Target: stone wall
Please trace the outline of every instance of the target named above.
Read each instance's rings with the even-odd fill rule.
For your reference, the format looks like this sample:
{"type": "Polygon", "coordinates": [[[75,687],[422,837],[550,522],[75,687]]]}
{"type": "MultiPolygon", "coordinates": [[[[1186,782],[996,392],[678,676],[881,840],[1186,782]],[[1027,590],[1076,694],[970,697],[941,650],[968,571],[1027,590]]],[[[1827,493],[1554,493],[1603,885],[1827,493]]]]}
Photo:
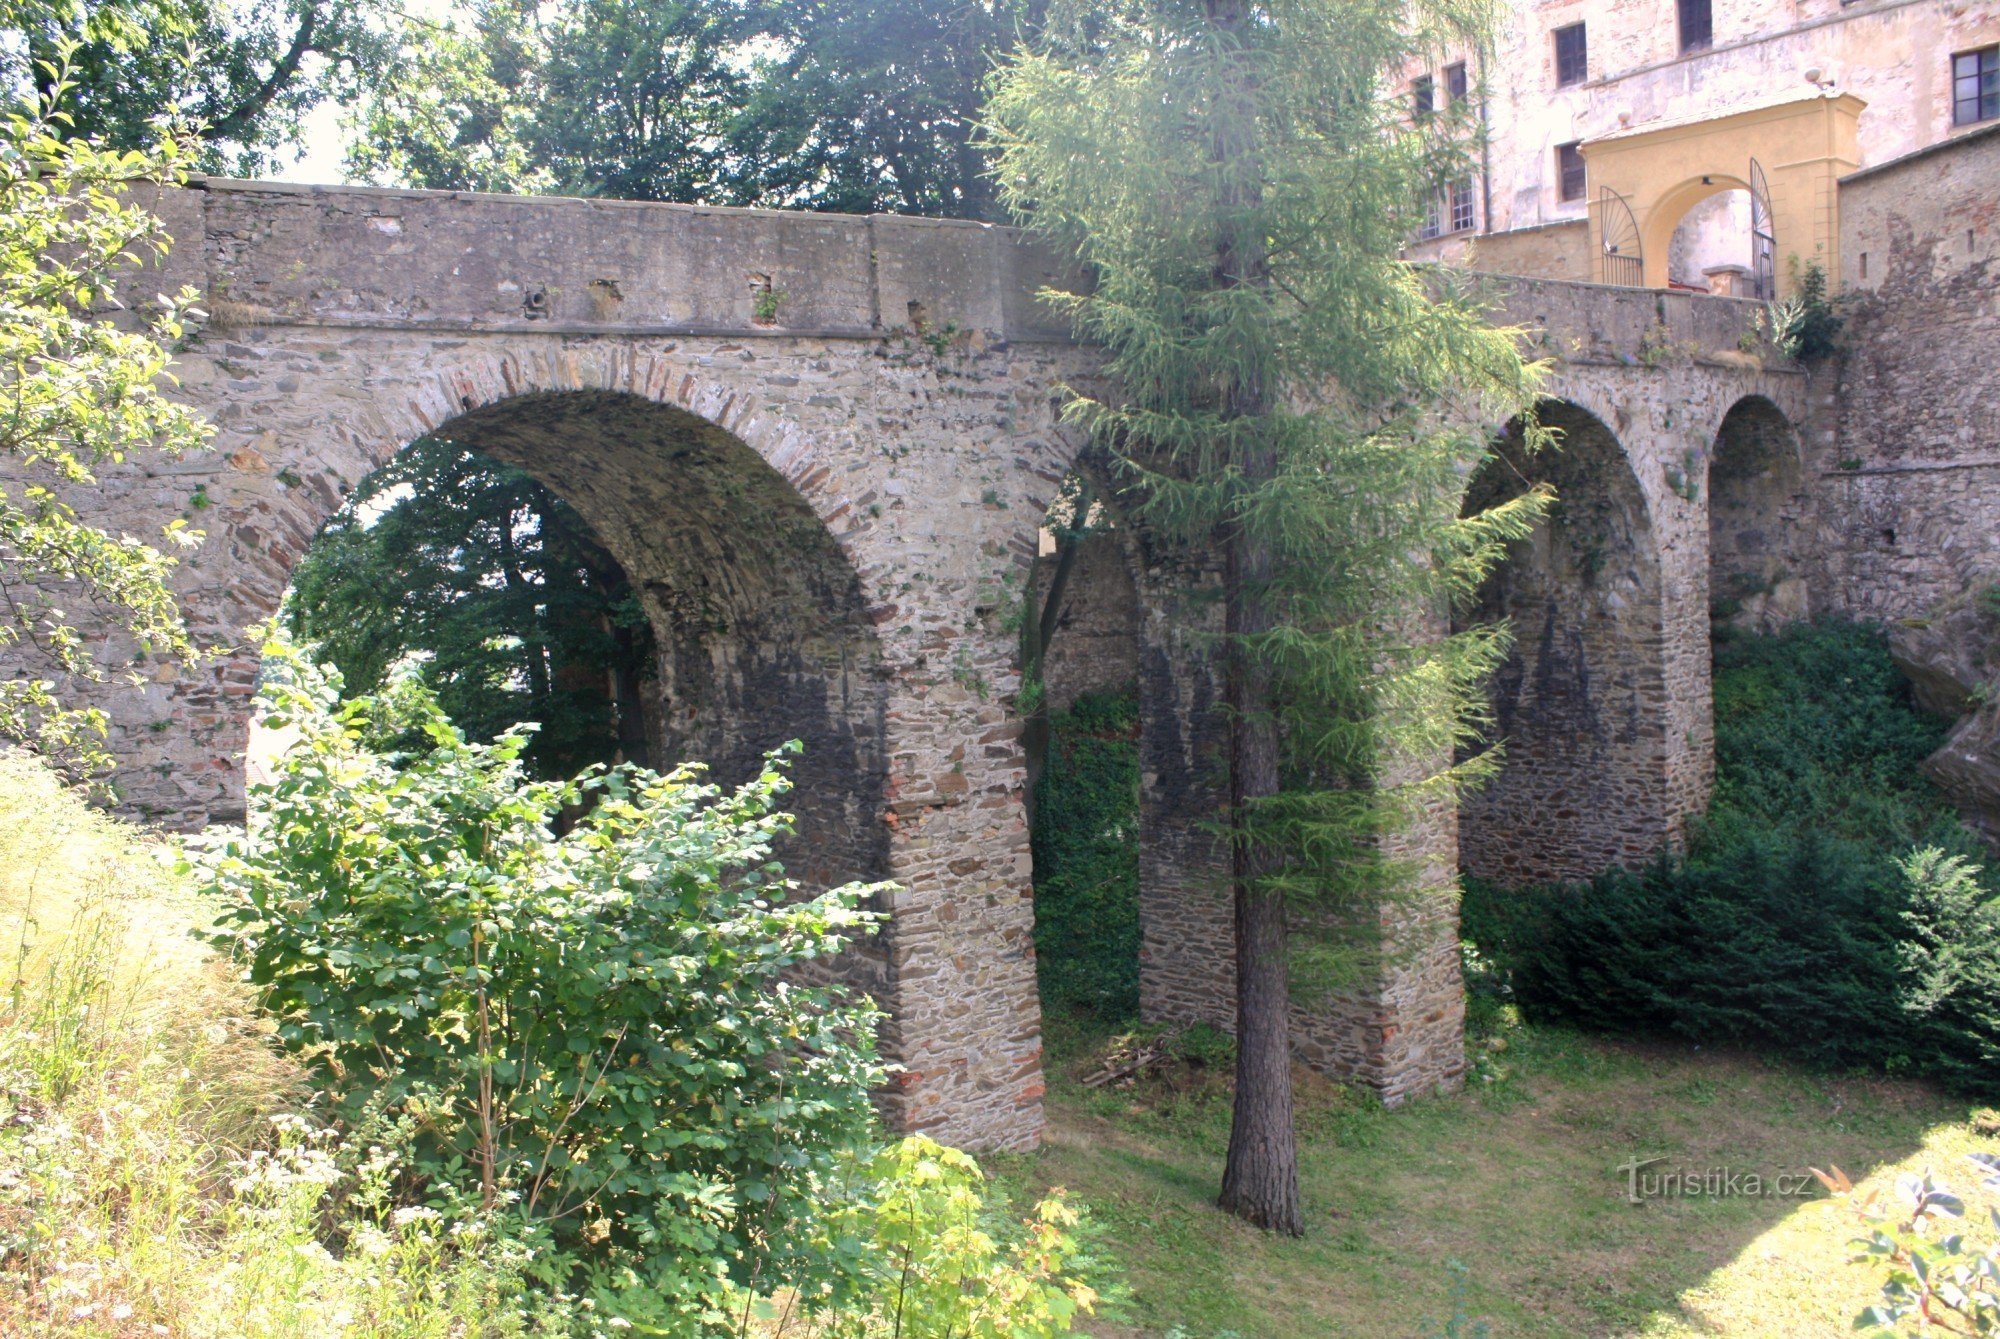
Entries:
{"type": "Polygon", "coordinates": [[[1817,401],[1806,461],[1819,500],[1820,585],[1827,606],[1884,620],[1921,614],[1960,592],[2000,579],[2000,209],[2000,127],[1992,127],[1894,163],[1849,176],[1841,181],[1843,328],[1840,355],[1816,374],[1817,401]]]}
{"type": "MultiPolygon", "coordinates": [[[[1489,612],[1513,609],[1517,651],[1494,685],[1508,720],[1497,733],[1506,750],[1500,775],[1467,806],[1461,830],[1466,869],[1507,882],[1584,877],[1613,862],[1632,863],[1684,840],[1688,820],[1705,809],[1713,779],[1713,723],[1710,681],[1710,510],[1714,461],[1732,411],[1746,403],[1767,405],[1790,424],[1803,420],[1808,402],[1806,377],[1754,337],[1758,303],[1592,285],[1509,281],[1498,316],[1526,328],[1550,364],[1552,425],[1567,429],[1567,444],[1550,457],[1495,467],[1505,479],[1550,478],[1572,495],[1487,591],[1489,612]]],[[[1497,476],[1483,486],[1504,495],[1497,476]]]]}
{"type": "Polygon", "coordinates": [[[1711,615],[1717,624],[1766,633],[1810,613],[1809,573],[1813,565],[1811,499],[1807,488],[1800,433],[1771,402],[1751,396],[1733,406],[1719,429],[1709,473],[1709,530],[1711,615]]]}
{"type": "Polygon", "coordinates": [[[1661,557],[1649,510],[1617,440],[1601,421],[1571,404],[1546,406],[1543,423],[1562,434],[1559,449],[1530,458],[1516,428],[1467,491],[1467,510],[1486,509],[1525,492],[1531,482],[1553,483],[1557,496],[1545,521],[1496,569],[1467,618],[1471,623],[1510,622],[1515,639],[1512,652],[1492,680],[1494,732],[1504,750],[1503,773],[1493,784],[1465,800],[1460,820],[1461,855],[1466,869],[1506,884],[1588,876],[1609,866],[1640,864],[1674,839],[1678,815],[1666,794],[1668,752],[1661,557]]]}
{"type": "MultiPolygon", "coordinates": [[[[1114,531],[1099,530],[1084,538],[1061,603],[1056,633],[1045,653],[1042,677],[1051,707],[1058,710],[1068,707],[1083,693],[1134,688],[1138,681],[1140,606],[1128,565],[1123,536],[1114,531]]],[[[1046,599],[1056,559],[1045,554],[1035,566],[1035,588],[1038,609],[1046,599]]]]}

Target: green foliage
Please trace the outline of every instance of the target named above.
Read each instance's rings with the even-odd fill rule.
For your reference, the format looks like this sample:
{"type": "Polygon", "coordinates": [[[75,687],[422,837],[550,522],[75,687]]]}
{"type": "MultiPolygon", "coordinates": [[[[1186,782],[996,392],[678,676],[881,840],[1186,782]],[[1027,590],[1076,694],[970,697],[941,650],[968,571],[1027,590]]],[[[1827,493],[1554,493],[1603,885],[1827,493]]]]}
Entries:
{"type": "Polygon", "coordinates": [[[793,1226],[816,1219],[825,1183],[872,1130],[868,1090],[885,1077],[872,1052],[873,1005],[799,980],[797,968],[833,955],[874,923],[856,904],[878,889],[851,886],[803,899],[769,859],[770,842],[789,828],[775,803],[787,787],[779,761],[728,796],[684,768],[664,777],[631,767],[589,772],[573,782],[529,782],[522,772],[526,730],[507,731],[489,746],[469,743],[416,684],[344,705],[297,653],[276,642],[267,648],[264,717],[297,730],[251,832],[218,862],[219,942],[239,958],[286,1046],[306,1060],[346,1120],[409,1119],[418,1131],[408,1161],[409,1191],[445,1210],[502,1208],[550,1224],[558,1244],[584,1259],[584,1283],[638,1324],[691,1324],[727,1275],[775,1286],[834,1268],[793,1226]],[[386,717],[427,737],[429,750],[416,757],[378,757],[361,743],[386,717]],[[588,800],[595,806],[560,840],[548,835],[558,813],[588,800]]]}
{"type": "Polygon", "coordinates": [[[0,1118],[0,1333],[22,1336],[172,1334],[192,1339],[298,1335],[415,1339],[544,1333],[558,1307],[533,1277],[540,1240],[485,1219],[451,1226],[384,1196],[396,1159],[377,1129],[345,1142],[274,1110],[305,1099],[298,1070],[275,1054],[242,989],[186,938],[203,909],[151,839],[88,808],[45,769],[18,753],[0,760],[0,1118]]]}
{"type": "Polygon", "coordinates": [[[1794,289],[1793,294],[1769,307],[1772,343],[1788,357],[1807,362],[1822,360],[1835,352],[1837,336],[1844,322],[1836,314],[1828,293],[1828,279],[1824,268],[1816,261],[1801,267],[1793,256],[1791,264],[1794,289]]]}
{"type": "Polygon", "coordinates": [[[399,53],[363,106],[349,152],[349,169],[370,180],[431,187],[551,191],[636,199],[981,217],[995,214],[988,160],[973,142],[981,83],[995,57],[1040,10],[1028,3],[949,4],[934,0],[843,1],[806,5],[777,0],[596,0],[555,8],[510,0],[482,0],[439,23],[406,24],[399,53]]]}
{"type": "Polygon", "coordinates": [[[749,1334],[764,1339],[797,1336],[815,1339],[950,1339],[1033,1339],[1070,1334],[1074,1320],[1095,1310],[1102,1268],[1077,1237],[1081,1217],[1058,1189],[1042,1200],[1026,1223],[1008,1223],[988,1200],[981,1171],[968,1155],[917,1136],[883,1149],[860,1172],[860,1192],[835,1215],[842,1237],[870,1244],[839,1302],[828,1306],[790,1295],[745,1300],[749,1334]]]}
{"type": "MultiPolygon", "coordinates": [[[[1965,1218],[1964,1201],[1927,1173],[1900,1179],[1898,1188],[1911,1205],[1907,1219],[1875,1222],[1869,1235],[1857,1241],[1863,1248],[1861,1259],[1879,1261],[1885,1272],[1881,1301],[1856,1316],[1853,1329],[1876,1335],[2000,1335],[2000,1210],[1989,1210],[1990,1223],[1981,1226],[1995,1234],[1980,1242],[1946,1226],[1965,1218]]],[[[2000,1191],[2000,1154],[1984,1153],[1969,1155],[1988,1189],[2000,1191]]]]}
{"type": "MultiPolygon", "coordinates": [[[[164,254],[169,240],[160,222],[134,201],[135,187],[175,177],[182,151],[169,140],[142,150],[112,150],[69,137],[58,108],[69,89],[55,73],[40,113],[0,119],[0,385],[9,403],[0,445],[10,478],[0,490],[0,592],[7,610],[0,636],[11,669],[0,685],[0,737],[30,741],[77,771],[102,765],[102,713],[66,702],[58,683],[102,680],[104,672],[67,618],[66,603],[85,598],[106,623],[123,629],[144,653],[186,657],[193,651],[166,579],[174,559],[159,547],[84,524],[66,497],[96,484],[95,469],[139,452],[173,455],[201,446],[211,429],[192,411],[168,398],[168,363],[191,291],[120,317],[120,287],[144,280],[139,268],[164,254]]],[[[162,538],[169,551],[198,538],[177,521],[162,538]]]]}
{"type": "Polygon", "coordinates": [[[1913,852],[1901,866],[1909,896],[1897,945],[1901,980],[1899,1003],[1925,1033],[1936,1038],[1935,1071],[1957,1089],[2000,1092],[2000,987],[2000,900],[1981,879],[1981,869],[1963,856],[1948,856],[1933,846],[1913,852]]]}
{"type": "Polygon", "coordinates": [[[1206,544],[1219,534],[1267,556],[1269,571],[1225,594],[1260,608],[1225,649],[1269,680],[1268,700],[1231,708],[1272,721],[1283,747],[1285,784],[1233,817],[1270,861],[1263,889],[1318,902],[1376,899],[1398,879],[1378,858],[1379,838],[1414,802],[1462,779],[1435,766],[1476,735],[1481,683],[1505,643],[1493,627],[1432,640],[1396,615],[1468,595],[1508,541],[1525,535],[1546,498],[1540,490],[1468,519],[1456,515],[1461,481],[1488,453],[1485,431],[1446,423],[1440,404],[1463,406],[1461,423],[1507,421],[1531,404],[1538,378],[1468,289],[1399,259],[1439,173],[1463,165],[1463,147],[1442,123],[1411,127],[1383,86],[1387,71],[1447,40],[1476,41],[1485,14],[1475,6],[1421,5],[1410,11],[1311,0],[1258,9],[1259,21],[1230,26],[1231,7],[1073,7],[1052,11],[1048,40],[1003,67],[988,107],[1006,201],[1092,273],[1089,289],[1048,294],[1084,336],[1104,346],[1121,399],[1072,398],[1065,413],[1115,456],[1138,518],[1167,543],[1206,544]]]}
{"type": "Polygon", "coordinates": [[[277,164],[283,151],[299,145],[308,111],[325,99],[350,97],[381,66],[382,24],[390,10],[381,0],[283,0],[255,5],[212,0],[6,0],[0,6],[0,77],[17,96],[44,85],[40,66],[68,61],[73,88],[66,102],[74,133],[126,150],[145,149],[156,141],[155,124],[164,117],[189,126],[198,138],[197,163],[202,169],[252,177],[277,164]]]}
{"type": "Polygon", "coordinates": [[[2000,1092],[2000,905],[1972,860],[1982,849],[1916,767],[1939,743],[1944,727],[1916,711],[1878,628],[1824,621],[1723,644],[1715,673],[1717,781],[1710,813],[1693,832],[1685,859],[1664,858],[1639,871],[1611,870],[1584,884],[1503,890],[1468,879],[1463,911],[1466,933],[1502,971],[1516,998],[1529,1013],[1619,1031],[1667,1031],[1703,1043],[1745,1044],[1792,1054],[1821,1065],[1911,1069],[1973,1092],[2000,1092]]]}
{"type": "MultiPolygon", "coordinates": [[[[408,660],[449,717],[474,740],[492,740],[519,720],[539,725],[523,756],[544,779],[568,778],[591,763],[646,760],[648,747],[642,715],[643,682],[655,672],[652,630],[623,571],[571,507],[527,474],[446,439],[422,439],[366,479],[296,565],[284,615],[291,631],[340,671],[344,691],[353,696],[379,692],[394,668],[408,660]]],[[[412,736],[397,742],[407,749],[422,743],[412,736]]]]}
{"type": "Polygon", "coordinates": [[[1131,694],[1090,694],[1053,716],[1047,760],[1037,781],[1032,839],[1035,879],[1035,939],[1041,996],[1047,1009],[1084,1009],[1105,1024],[1134,1020],[1138,1005],[1138,707],[1131,694]]]}
{"type": "Polygon", "coordinates": [[[1548,497],[1544,488],[1462,517],[1463,483],[1492,451],[1489,425],[1523,418],[1532,444],[1540,369],[1523,361],[1515,331],[1494,329],[1468,281],[1406,263],[1402,254],[1437,187],[1469,169],[1467,99],[1440,118],[1406,119],[1388,81],[1446,47],[1486,49],[1492,14],[1476,0],[1378,6],[1365,0],[1286,0],[1257,4],[1053,4],[1045,36],[1000,68],[987,109],[1003,201],[1088,279],[1044,296],[1106,354],[1107,397],[1072,391],[1063,415],[1116,462],[1137,518],[1160,545],[1220,565],[1229,776],[1216,834],[1231,852],[1238,989],[1236,1114],[1220,1202],[1265,1228],[1301,1235],[1288,1032],[1292,996],[1347,986],[1381,954],[1382,903],[1416,886],[1383,838],[1491,764],[1475,747],[1486,712],[1483,684],[1503,655],[1504,628],[1439,633],[1435,614],[1471,597],[1508,542],[1527,536],[1548,497]],[[1286,913],[1303,902],[1320,933],[1294,965],[1286,913]]]}

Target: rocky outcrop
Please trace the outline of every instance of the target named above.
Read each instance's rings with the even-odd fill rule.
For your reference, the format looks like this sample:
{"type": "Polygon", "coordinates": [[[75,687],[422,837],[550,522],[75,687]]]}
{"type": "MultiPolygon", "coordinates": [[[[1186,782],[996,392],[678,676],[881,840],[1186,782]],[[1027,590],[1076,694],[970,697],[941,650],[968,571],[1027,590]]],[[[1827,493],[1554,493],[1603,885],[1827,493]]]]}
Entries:
{"type": "Polygon", "coordinates": [[[1952,598],[1926,618],[1907,620],[1891,629],[1890,647],[1893,660],[1910,680],[1919,707],[1957,722],[1944,744],[1923,763],[1923,770],[1947,793],[1967,823],[2000,854],[2000,601],[1993,598],[1998,587],[1952,598]]]}

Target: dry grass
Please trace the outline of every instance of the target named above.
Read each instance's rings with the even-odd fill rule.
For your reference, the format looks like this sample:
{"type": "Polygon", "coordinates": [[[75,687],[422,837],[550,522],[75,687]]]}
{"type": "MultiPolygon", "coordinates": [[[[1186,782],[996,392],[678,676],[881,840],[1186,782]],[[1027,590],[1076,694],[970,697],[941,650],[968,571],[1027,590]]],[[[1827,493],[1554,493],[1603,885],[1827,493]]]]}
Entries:
{"type": "Polygon", "coordinates": [[[1125,1328],[1105,1327],[1104,1335],[1163,1335],[1179,1325],[1193,1339],[1231,1333],[1259,1339],[1412,1336],[1444,1333],[1459,1287],[1464,1317],[1486,1320],[1494,1336],[1828,1336],[1850,1334],[1852,1317],[1875,1298],[1875,1275],[1847,1262],[1861,1218],[1813,1184],[1806,1198],[1695,1195],[1627,1203],[1621,1163],[1663,1156],[1669,1166],[1805,1175],[1808,1167],[1838,1163],[1869,1191],[1890,1185],[1896,1172],[1931,1165],[1958,1190],[1975,1189],[1963,1153],[1997,1144],[1966,1126],[1966,1110],[1918,1084],[1816,1075],[1747,1056],[1709,1054],[1684,1047],[1623,1045],[1561,1032],[1512,1027],[1470,1091],[1385,1113],[1365,1098],[1313,1079],[1301,1079],[1302,1176],[1311,1229],[1303,1241],[1272,1240],[1213,1210],[1229,1101],[1221,1075],[1184,1072],[1112,1095],[1083,1090],[1074,1079],[1091,1062],[1073,1046],[1051,1089],[1052,1138],[1045,1152],[1007,1164],[1006,1174],[1026,1189],[1061,1183],[1095,1208],[1136,1294],[1125,1328]]]}
{"type": "Polygon", "coordinates": [[[28,758],[0,753],[0,1333],[9,1336],[187,1336],[191,1339],[303,1339],[360,1334],[388,1339],[522,1333],[528,1322],[495,1300],[519,1292],[519,1257],[444,1241],[421,1220],[409,1225],[344,1205],[334,1190],[355,1184],[330,1136],[275,1116],[308,1100],[302,1074],[272,1047],[246,989],[189,934],[207,915],[165,844],[87,809],[28,758]]]}

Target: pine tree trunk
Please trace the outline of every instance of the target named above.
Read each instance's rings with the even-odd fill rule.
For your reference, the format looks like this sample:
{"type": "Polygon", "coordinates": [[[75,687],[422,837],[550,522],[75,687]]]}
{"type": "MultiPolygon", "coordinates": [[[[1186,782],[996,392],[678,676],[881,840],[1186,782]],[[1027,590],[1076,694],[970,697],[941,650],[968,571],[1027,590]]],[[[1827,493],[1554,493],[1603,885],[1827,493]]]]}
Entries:
{"type": "MultiPolygon", "coordinates": [[[[1283,895],[1262,886],[1270,858],[1263,848],[1243,837],[1248,802],[1279,793],[1278,733],[1270,710],[1270,675],[1260,656],[1245,647],[1242,639],[1270,630],[1274,620],[1262,590],[1271,573],[1270,546],[1238,525],[1228,537],[1225,576],[1226,623],[1231,647],[1227,695],[1231,711],[1229,808],[1238,836],[1232,858],[1237,974],[1237,1062],[1232,1129],[1219,1203],[1222,1208],[1261,1227],[1295,1236],[1303,1234],[1293,1113],[1286,916],[1283,895]]],[[[1246,486],[1271,478],[1276,457],[1267,446],[1251,451],[1244,462],[1246,486]]]]}
{"type": "MultiPolygon", "coordinates": [[[[1248,832],[1250,805],[1280,792],[1279,740],[1271,702],[1271,673],[1261,653],[1249,644],[1276,624],[1267,589],[1273,570],[1272,545],[1240,516],[1227,528],[1224,591],[1229,660],[1227,697],[1231,712],[1229,787],[1237,973],[1237,1061],[1232,1130],[1219,1203],[1222,1208],[1261,1227],[1294,1236],[1303,1234],[1293,1113],[1285,904],[1282,895],[1264,886],[1271,856],[1248,832]]],[[[1268,255],[1255,219],[1261,193],[1256,170],[1258,101],[1254,72],[1246,62],[1233,92],[1216,107],[1215,157],[1225,176],[1225,226],[1216,246],[1215,281],[1223,288],[1269,285],[1268,255]]],[[[1230,421],[1263,419],[1273,410],[1271,388],[1257,370],[1245,368],[1224,389],[1223,417],[1230,421]]],[[[1269,438],[1252,431],[1239,455],[1242,492],[1248,496],[1271,485],[1279,472],[1276,448],[1269,438]]],[[[1209,19],[1226,32],[1241,35],[1250,20],[1244,0],[1208,0],[1209,19]]]]}

